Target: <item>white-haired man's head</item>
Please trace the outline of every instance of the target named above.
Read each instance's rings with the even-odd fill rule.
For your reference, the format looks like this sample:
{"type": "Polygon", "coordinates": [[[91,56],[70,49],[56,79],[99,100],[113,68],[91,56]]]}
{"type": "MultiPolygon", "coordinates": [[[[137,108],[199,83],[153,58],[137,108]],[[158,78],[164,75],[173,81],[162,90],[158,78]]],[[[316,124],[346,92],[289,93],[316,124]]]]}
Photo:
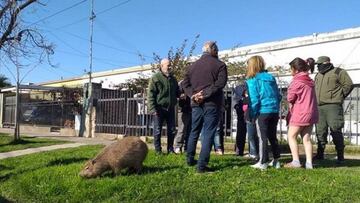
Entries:
{"type": "Polygon", "coordinates": [[[206,42],[205,42],[202,48],[202,50],[204,53],[208,53],[215,57],[218,57],[218,49],[217,45],[215,41],[208,41],[206,42]]]}
{"type": "Polygon", "coordinates": [[[171,69],[170,64],[170,60],[167,58],[163,58],[160,63],[161,68],[161,72],[168,76],[170,73],[171,69]]]}

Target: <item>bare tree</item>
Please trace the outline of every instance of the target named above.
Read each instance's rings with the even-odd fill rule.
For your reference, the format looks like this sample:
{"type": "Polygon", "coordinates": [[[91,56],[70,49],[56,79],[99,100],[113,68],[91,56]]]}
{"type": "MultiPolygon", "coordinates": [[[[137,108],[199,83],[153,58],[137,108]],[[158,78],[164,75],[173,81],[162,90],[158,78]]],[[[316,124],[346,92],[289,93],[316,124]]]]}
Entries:
{"type": "Polygon", "coordinates": [[[16,93],[15,131],[14,136],[15,140],[20,140],[19,131],[19,87],[22,79],[20,77],[20,69],[29,66],[33,64],[32,68],[25,74],[25,76],[35,68],[37,64],[42,63],[46,59],[50,64],[49,56],[54,53],[52,44],[47,43],[44,37],[34,25],[25,26],[21,14],[23,14],[26,9],[35,4],[42,4],[37,0],[0,0],[0,62],[5,66],[10,63],[15,65],[16,69],[15,71],[9,70],[16,82],[16,93]],[[16,77],[14,73],[12,73],[16,71],[16,77]]]}
{"type": "Polygon", "coordinates": [[[42,34],[36,29],[35,25],[25,26],[21,15],[23,11],[31,5],[36,3],[41,4],[36,0],[0,0],[0,46],[1,58],[2,62],[6,62],[8,60],[15,63],[19,58],[23,59],[27,59],[33,62],[34,57],[39,60],[36,62],[41,62],[45,59],[49,59],[48,57],[53,54],[53,45],[46,42],[46,41],[42,34]]]}

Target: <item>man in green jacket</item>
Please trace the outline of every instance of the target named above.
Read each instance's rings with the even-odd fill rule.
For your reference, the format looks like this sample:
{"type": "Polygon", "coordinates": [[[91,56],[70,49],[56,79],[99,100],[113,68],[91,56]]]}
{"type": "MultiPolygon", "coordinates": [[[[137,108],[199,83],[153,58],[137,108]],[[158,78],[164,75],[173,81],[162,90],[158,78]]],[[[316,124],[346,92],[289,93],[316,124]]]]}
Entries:
{"type": "Polygon", "coordinates": [[[153,120],[154,124],[154,142],[155,150],[157,154],[162,154],[161,143],[161,135],[163,122],[166,121],[167,125],[167,153],[174,153],[173,143],[176,132],[175,125],[175,108],[179,91],[178,83],[171,73],[170,63],[169,59],[162,59],[160,71],[154,74],[151,78],[149,82],[148,93],[148,106],[149,112],[153,114],[154,118],[153,120]]]}
{"type": "Polygon", "coordinates": [[[347,72],[340,68],[334,67],[332,63],[330,63],[330,58],[326,56],[320,56],[316,62],[319,71],[315,77],[315,87],[319,111],[319,122],[316,126],[316,132],[318,143],[317,153],[314,159],[323,160],[324,158],[324,150],[327,143],[328,128],[330,128],[330,133],[332,136],[337,152],[337,163],[340,164],[344,161],[344,138],[342,132],[344,125],[343,103],[345,98],[351,93],[353,83],[347,72]]]}

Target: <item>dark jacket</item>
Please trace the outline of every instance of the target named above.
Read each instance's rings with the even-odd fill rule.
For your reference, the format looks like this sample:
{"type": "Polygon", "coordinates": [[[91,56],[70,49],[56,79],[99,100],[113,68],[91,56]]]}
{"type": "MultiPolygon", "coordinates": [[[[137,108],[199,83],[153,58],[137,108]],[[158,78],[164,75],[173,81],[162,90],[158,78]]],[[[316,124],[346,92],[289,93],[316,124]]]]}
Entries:
{"type": "Polygon", "coordinates": [[[174,108],[177,103],[177,98],[179,94],[179,89],[178,84],[176,80],[173,76],[170,75],[169,77],[165,76],[160,70],[159,72],[154,74],[151,78],[149,82],[148,91],[148,110],[152,113],[157,111],[161,108],[162,109],[168,110],[172,108],[174,108]]]}
{"type": "MultiPolygon", "coordinates": [[[[191,105],[191,101],[190,97],[186,95],[186,97],[184,98],[179,98],[178,105],[179,103],[179,110],[184,113],[191,113],[192,110],[191,105]]],[[[179,84],[179,90],[180,92],[178,93],[182,94],[185,93],[183,88],[182,81],[179,84]]]]}
{"type": "MultiPolygon", "coordinates": [[[[189,66],[187,71],[183,82],[184,86],[185,93],[190,97],[195,94],[203,90],[204,94],[204,105],[213,105],[220,106],[222,101],[223,89],[227,82],[227,68],[225,63],[221,61],[217,58],[210,55],[211,54],[204,53],[199,59],[189,66]]],[[[196,102],[192,102],[192,106],[197,106],[196,102]]]]}
{"type": "Polygon", "coordinates": [[[332,68],[323,74],[318,72],[315,78],[315,88],[318,105],[329,104],[342,104],[344,100],[350,93],[352,89],[352,85],[353,83],[351,79],[346,71],[338,68],[332,68]]]}

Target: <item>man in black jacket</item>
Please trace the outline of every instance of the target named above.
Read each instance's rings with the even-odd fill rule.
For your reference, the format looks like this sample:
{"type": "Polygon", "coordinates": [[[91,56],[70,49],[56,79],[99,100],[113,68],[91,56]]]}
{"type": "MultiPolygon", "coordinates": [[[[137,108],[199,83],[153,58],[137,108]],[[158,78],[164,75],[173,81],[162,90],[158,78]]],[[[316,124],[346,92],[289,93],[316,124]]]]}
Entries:
{"type": "Polygon", "coordinates": [[[224,62],[220,61],[218,58],[218,48],[215,42],[209,41],[204,44],[203,49],[203,54],[200,59],[194,62],[188,69],[183,82],[185,93],[191,98],[192,114],[192,129],[188,140],[187,153],[187,165],[196,165],[194,158],[196,150],[196,145],[201,131],[202,133],[202,145],[198,162],[197,172],[202,173],[210,171],[212,170],[206,166],[209,162],[211,149],[219,119],[219,112],[221,105],[223,94],[223,89],[227,82],[227,68],[224,62]]]}

